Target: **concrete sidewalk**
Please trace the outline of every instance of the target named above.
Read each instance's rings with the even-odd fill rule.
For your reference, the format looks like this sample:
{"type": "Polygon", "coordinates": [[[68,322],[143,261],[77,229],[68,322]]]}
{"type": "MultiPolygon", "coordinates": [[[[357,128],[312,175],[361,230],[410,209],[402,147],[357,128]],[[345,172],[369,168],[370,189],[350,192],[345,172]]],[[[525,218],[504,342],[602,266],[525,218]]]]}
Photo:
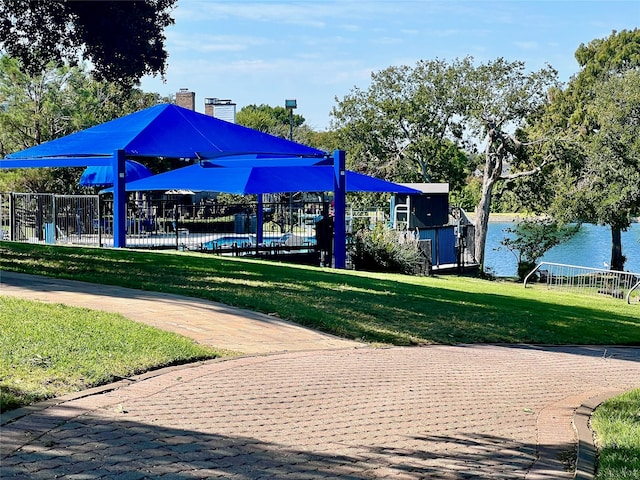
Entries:
{"type": "MultiPolygon", "coordinates": [[[[5,422],[0,433],[0,462],[2,478],[63,478],[115,479],[160,478],[314,479],[329,478],[363,479],[376,478],[420,479],[506,478],[547,479],[572,478],[563,461],[576,444],[571,421],[575,409],[592,397],[613,395],[640,385],[640,348],[499,346],[481,345],[408,348],[354,348],[362,345],[321,335],[312,340],[305,335],[298,345],[290,324],[267,316],[263,328],[271,329],[277,353],[201,363],[129,379],[111,387],[53,402],[46,408],[24,409],[5,422]]],[[[2,273],[0,294],[37,298],[50,291],[58,302],[69,303],[65,296],[91,299],[91,286],[2,273]]],[[[177,311],[166,322],[178,329],[199,335],[217,308],[228,314],[239,331],[243,331],[243,313],[220,306],[203,305],[198,301],[177,297],[167,300],[177,311]]],[[[130,305],[131,299],[163,299],[147,293],[100,286],[99,300],[130,305]]],[[[201,336],[215,342],[215,334],[201,336]]],[[[249,324],[258,320],[250,315],[249,324]]]]}
{"type": "Polygon", "coordinates": [[[192,338],[198,342],[213,347],[245,354],[258,354],[291,351],[343,348],[352,348],[365,345],[359,343],[324,334],[278,318],[209,301],[188,297],[89,283],[0,271],[0,294],[51,303],[58,303],[99,310],[119,313],[130,319],[192,338]]]}

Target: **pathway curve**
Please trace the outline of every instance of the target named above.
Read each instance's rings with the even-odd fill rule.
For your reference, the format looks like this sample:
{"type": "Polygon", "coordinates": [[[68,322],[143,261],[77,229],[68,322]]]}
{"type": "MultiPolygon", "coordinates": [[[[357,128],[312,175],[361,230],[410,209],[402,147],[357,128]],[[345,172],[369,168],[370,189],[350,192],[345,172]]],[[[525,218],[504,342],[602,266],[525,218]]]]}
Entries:
{"type": "Polygon", "coordinates": [[[119,313],[130,319],[192,338],[198,342],[213,347],[245,354],[261,354],[287,351],[312,350],[338,348],[353,348],[362,344],[319,332],[275,317],[237,308],[214,302],[190,297],[46,277],[0,271],[0,293],[32,300],[69,305],[119,313]]]}

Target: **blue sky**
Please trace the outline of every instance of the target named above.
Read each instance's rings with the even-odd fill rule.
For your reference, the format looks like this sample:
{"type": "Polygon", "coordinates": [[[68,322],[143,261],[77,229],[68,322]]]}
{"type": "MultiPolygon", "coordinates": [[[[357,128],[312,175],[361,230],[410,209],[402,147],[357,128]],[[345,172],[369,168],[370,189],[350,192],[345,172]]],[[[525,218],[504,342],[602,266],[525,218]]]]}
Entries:
{"type": "Polygon", "coordinates": [[[609,36],[613,30],[633,29],[640,25],[640,1],[554,0],[451,1],[429,0],[307,0],[290,1],[270,0],[251,1],[231,0],[179,0],[173,12],[175,24],[167,29],[168,67],[164,82],[158,77],[143,77],[142,89],[166,95],[173,94],[183,87],[196,92],[196,110],[204,111],[204,98],[211,97],[234,100],[238,109],[250,104],[284,105],[285,98],[297,99],[297,113],[303,115],[312,129],[323,130],[330,126],[330,111],[336,104],[335,97],[342,98],[356,86],[364,90],[368,87],[371,73],[391,66],[414,65],[419,60],[441,59],[450,60],[470,55],[479,63],[501,58],[525,61],[528,69],[536,70],[548,63],[559,71],[560,81],[566,81],[579,70],[573,54],[580,44],[609,36]]]}

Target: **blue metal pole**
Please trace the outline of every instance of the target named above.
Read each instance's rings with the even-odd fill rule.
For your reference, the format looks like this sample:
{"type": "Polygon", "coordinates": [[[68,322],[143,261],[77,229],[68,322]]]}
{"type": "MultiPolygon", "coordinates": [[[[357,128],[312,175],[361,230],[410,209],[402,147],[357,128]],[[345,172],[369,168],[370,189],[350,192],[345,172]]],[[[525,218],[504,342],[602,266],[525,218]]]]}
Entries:
{"type": "Polygon", "coordinates": [[[334,250],[334,266],[338,269],[346,269],[346,152],[341,150],[336,150],[334,153],[334,250]]]}
{"type": "Polygon", "coordinates": [[[257,198],[257,214],[256,237],[256,241],[257,245],[263,244],[263,222],[264,216],[263,195],[258,193],[257,198]]]}
{"type": "Polygon", "coordinates": [[[126,245],[126,200],[127,200],[125,188],[125,160],[126,158],[124,150],[115,150],[112,161],[113,175],[113,222],[114,248],[124,248],[126,245]]]}

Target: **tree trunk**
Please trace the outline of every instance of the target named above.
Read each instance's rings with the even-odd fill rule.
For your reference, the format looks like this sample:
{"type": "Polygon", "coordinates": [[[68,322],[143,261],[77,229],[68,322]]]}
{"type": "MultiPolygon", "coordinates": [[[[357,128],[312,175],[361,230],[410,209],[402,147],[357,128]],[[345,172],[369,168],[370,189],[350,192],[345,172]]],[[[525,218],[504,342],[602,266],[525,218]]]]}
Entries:
{"type": "Polygon", "coordinates": [[[617,226],[611,225],[612,245],[610,265],[611,270],[623,271],[626,259],[622,253],[621,228],[617,226]]]}
{"type": "Polygon", "coordinates": [[[474,236],[475,258],[480,267],[480,271],[484,272],[484,263],[486,240],[490,213],[492,190],[495,183],[490,179],[484,178],[481,198],[476,208],[475,217],[475,229],[474,236]]]}

